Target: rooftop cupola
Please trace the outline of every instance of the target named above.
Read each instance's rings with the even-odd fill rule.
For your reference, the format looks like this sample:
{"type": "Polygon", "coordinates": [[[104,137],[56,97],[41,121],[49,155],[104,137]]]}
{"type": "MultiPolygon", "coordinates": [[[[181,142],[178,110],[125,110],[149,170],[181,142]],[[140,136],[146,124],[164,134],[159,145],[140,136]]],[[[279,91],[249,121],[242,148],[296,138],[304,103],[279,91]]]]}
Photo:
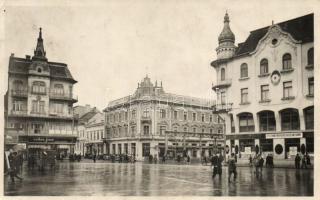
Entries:
{"type": "Polygon", "coordinates": [[[218,38],[219,44],[226,42],[230,42],[234,43],[235,41],[235,37],[232,31],[231,31],[229,23],[230,21],[228,13],[226,13],[224,17],[224,25],[223,29],[218,38]]]}
{"type": "Polygon", "coordinates": [[[34,60],[38,60],[47,61],[45,49],[44,51],[44,48],[42,34],[42,28],[40,28],[39,31],[39,36],[37,40],[37,45],[35,50],[34,51],[34,55],[32,59],[34,60]]]}
{"type": "Polygon", "coordinates": [[[218,38],[219,45],[217,49],[216,48],[218,59],[224,59],[229,58],[233,56],[235,52],[235,44],[234,46],[235,40],[235,36],[231,30],[230,25],[229,26],[230,21],[228,13],[226,13],[224,17],[224,25],[223,29],[218,38]]]}

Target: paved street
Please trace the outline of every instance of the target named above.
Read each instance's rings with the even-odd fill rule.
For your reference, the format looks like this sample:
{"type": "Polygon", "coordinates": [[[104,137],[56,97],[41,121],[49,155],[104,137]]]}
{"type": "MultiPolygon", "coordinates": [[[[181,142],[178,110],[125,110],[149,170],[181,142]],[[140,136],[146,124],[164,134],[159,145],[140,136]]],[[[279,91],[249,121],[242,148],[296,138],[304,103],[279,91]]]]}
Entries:
{"type": "Polygon", "coordinates": [[[304,196],[313,195],[313,170],[300,170],[280,168],[270,169],[263,169],[263,176],[259,179],[255,176],[253,168],[245,167],[238,167],[238,180],[235,182],[228,183],[226,176],[227,168],[223,168],[223,177],[220,182],[218,177],[213,181],[211,177],[211,170],[209,166],[194,165],[190,166],[186,165],[173,165],[151,164],[138,163],[134,164],[126,163],[113,163],[103,162],[93,163],[89,161],[74,163],[65,161],[57,163],[56,170],[48,170],[43,173],[36,170],[32,172],[24,168],[23,174],[24,180],[21,182],[17,180],[15,184],[11,183],[8,176],[5,176],[5,195],[80,195],[113,195],[120,196],[133,195],[160,196],[167,195],[171,196],[184,195],[207,196],[257,196],[261,195],[280,196],[304,196]]]}

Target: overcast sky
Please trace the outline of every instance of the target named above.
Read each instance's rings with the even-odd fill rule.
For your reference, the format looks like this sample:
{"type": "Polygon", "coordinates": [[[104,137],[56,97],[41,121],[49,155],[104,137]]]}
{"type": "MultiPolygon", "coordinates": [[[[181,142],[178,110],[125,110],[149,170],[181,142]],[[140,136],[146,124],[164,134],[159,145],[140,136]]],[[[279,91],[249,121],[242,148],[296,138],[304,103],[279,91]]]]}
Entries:
{"type": "Polygon", "coordinates": [[[67,63],[72,75],[78,82],[75,86],[74,93],[78,96],[80,105],[89,104],[103,110],[109,101],[131,94],[135,91],[137,84],[148,74],[152,81],[162,80],[165,91],[179,94],[211,99],[215,97],[211,89],[211,85],[215,80],[215,70],[210,66],[210,62],[216,58],[217,39],[222,29],[224,13],[228,10],[231,23],[231,28],[235,35],[237,43],[243,42],[252,30],[270,25],[273,19],[275,23],[284,21],[314,12],[316,8],[312,1],[248,1],[184,1],[180,0],[172,1],[130,1],[123,0],[119,1],[92,1],[82,4],[56,5],[52,3],[62,1],[45,1],[40,4],[32,4],[19,1],[9,4],[4,4],[2,8],[3,30],[5,34],[3,59],[1,59],[1,71],[4,76],[2,89],[6,87],[8,64],[9,57],[12,52],[18,57],[23,57],[27,54],[32,55],[38,35],[39,27],[43,28],[44,45],[49,61],[67,63]]]}

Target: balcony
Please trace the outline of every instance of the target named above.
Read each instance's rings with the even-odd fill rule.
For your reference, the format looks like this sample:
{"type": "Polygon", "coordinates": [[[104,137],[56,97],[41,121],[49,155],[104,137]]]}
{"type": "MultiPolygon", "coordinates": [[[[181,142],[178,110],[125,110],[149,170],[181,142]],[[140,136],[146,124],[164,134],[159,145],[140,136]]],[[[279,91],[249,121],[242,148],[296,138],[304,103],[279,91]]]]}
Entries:
{"type": "Polygon", "coordinates": [[[151,122],[151,117],[149,116],[142,116],[141,118],[141,122],[151,122]]]}
{"type": "Polygon", "coordinates": [[[20,97],[27,98],[28,94],[28,90],[26,89],[18,89],[20,90],[14,89],[16,90],[11,90],[12,96],[15,97],[20,97]]]}
{"type": "Polygon", "coordinates": [[[27,110],[11,110],[10,115],[15,116],[27,116],[27,110]]]}
{"type": "Polygon", "coordinates": [[[232,103],[228,103],[224,104],[217,104],[212,106],[213,113],[216,114],[220,113],[224,113],[228,112],[232,110],[232,103]]]}
{"type": "Polygon", "coordinates": [[[224,80],[218,80],[216,84],[212,84],[212,89],[214,90],[222,88],[225,88],[231,86],[232,80],[230,79],[226,79],[224,80]]]}
{"type": "Polygon", "coordinates": [[[50,99],[55,100],[69,101],[73,101],[71,102],[76,103],[78,101],[78,97],[74,96],[73,95],[69,93],[69,94],[60,93],[56,93],[51,91],[49,95],[50,99]]]}

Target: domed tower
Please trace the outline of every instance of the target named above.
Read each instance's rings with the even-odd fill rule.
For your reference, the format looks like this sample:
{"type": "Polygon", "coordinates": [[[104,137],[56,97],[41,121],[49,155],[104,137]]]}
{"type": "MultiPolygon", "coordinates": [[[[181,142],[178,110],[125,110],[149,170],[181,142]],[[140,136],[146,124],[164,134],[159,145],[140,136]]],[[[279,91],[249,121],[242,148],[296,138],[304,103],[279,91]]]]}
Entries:
{"type": "Polygon", "coordinates": [[[224,17],[224,26],[222,31],[218,38],[219,45],[217,49],[216,47],[217,57],[219,59],[224,59],[233,57],[233,56],[235,53],[236,46],[234,45],[235,41],[235,37],[233,33],[230,28],[229,23],[230,22],[229,17],[227,12],[224,17]]]}

